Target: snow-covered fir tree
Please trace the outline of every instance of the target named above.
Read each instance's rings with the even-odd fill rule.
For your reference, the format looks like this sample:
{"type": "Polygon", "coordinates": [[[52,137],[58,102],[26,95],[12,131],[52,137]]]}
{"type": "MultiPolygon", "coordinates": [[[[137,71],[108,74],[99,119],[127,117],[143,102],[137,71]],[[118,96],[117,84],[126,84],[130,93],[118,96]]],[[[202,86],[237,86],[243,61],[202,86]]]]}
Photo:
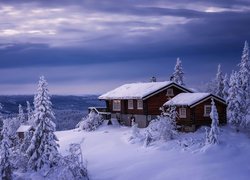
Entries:
{"type": "MultiPolygon", "coordinates": [[[[246,102],[245,101],[246,105],[245,108],[243,107],[241,107],[245,109],[241,110],[244,111],[245,115],[246,115],[250,108],[250,67],[249,52],[249,48],[248,43],[246,40],[245,43],[242,55],[240,64],[238,65],[239,67],[239,72],[240,84],[240,88],[241,88],[243,93],[243,97],[246,102]]],[[[245,125],[246,127],[246,118],[243,123],[245,123],[244,127],[245,125]]]]}
{"type": "Polygon", "coordinates": [[[57,170],[55,171],[57,175],[58,178],[61,179],[64,177],[64,179],[84,180],[89,180],[88,175],[87,169],[86,169],[82,153],[81,144],[75,143],[71,144],[70,143],[69,154],[69,155],[62,157],[58,167],[56,167],[57,170]]]}
{"type": "Polygon", "coordinates": [[[219,63],[216,76],[216,81],[215,79],[216,84],[215,95],[216,95],[223,98],[223,91],[224,87],[223,80],[223,75],[221,70],[221,66],[219,63]]]}
{"type": "Polygon", "coordinates": [[[3,108],[3,106],[0,102],[0,119],[2,116],[2,112],[1,112],[3,108]]]}
{"type": "Polygon", "coordinates": [[[9,138],[11,141],[11,147],[14,146],[19,145],[17,134],[16,132],[17,130],[20,126],[21,125],[19,119],[16,117],[12,117],[14,118],[6,118],[5,122],[6,128],[7,126],[7,131],[9,138]]]}
{"type": "Polygon", "coordinates": [[[28,164],[30,168],[36,171],[44,167],[50,168],[56,165],[58,156],[58,145],[56,141],[59,141],[54,133],[55,131],[55,125],[53,121],[54,117],[54,114],[52,110],[52,104],[50,100],[49,90],[48,89],[48,85],[44,77],[42,76],[39,81],[38,86],[37,93],[34,98],[34,118],[36,126],[34,134],[31,140],[31,143],[27,150],[27,155],[28,153],[29,160],[28,164]]]}
{"type": "Polygon", "coordinates": [[[240,87],[240,81],[239,76],[237,72],[232,72],[231,76],[230,77],[230,81],[229,85],[230,87],[228,91],[229,94],[227,100],[228,104],[227,109],[227,113],[228,119],[230,123],[236,126],[236,130],[238,131],[240,129],[238,129],[242,122],[242,121],[245,117],[244,118],[245,114],[242,111],[242,106],[245,106],[244,102],[245,102],[242,90],[240,87]]]}
{"type": "Polygon", "coordinates": [[[5,124],[4,123],[3,129],[1,133],[2,137],[3,138],[1,142],[0,157],[0,179],[7,180],[11,180],[12,178],[13,169],[12,168],[11,157],[11,153],[10,149],[11,145],[11,142],[9,138],[7,125],[5,124]]]}
{"type": "Polygon", "coordinates": [[[33,120],[33,110],[32,109],[29,101],[26,101],[27,106],[26,111],[27,109],[27,120],[29,125],[33,125],[34,127],[35,124],[33,120]]]}
{"type": "Polygon", "coordinates": [[[176,110],[176,105],[175,107],[172,103],[172,100],[171,103],[169,107],[165,110],[162,110],[162,115],[165,116],[169,117],[170,118],[172,123],[173,123],[173,126],[176,126],[176,119],[178,118],[178,114],[176,110]]]}
{"type": "Polygon", "coordinates": [[[218,144],[219,142],[218,136],[219,134],[219,129],[218,125],[219,123],[219,119],[217,109],[214,101],[212,98],[211,106],[211,110],[210,117],[212,121],[211,126],[209,133],[208,132],[206,139],[207,137],[206,144],[218,144]]]}
{"type": "Polygon", "coordinates": [[[224,100],[226,100],[226,102],[229,94],[228,92],[230,87],[229,86],[229,79],[227,74],[225,74],[223,80],[223,92],[222,90],[224,100]]]}
{"type": "Polygon", "coordinates": [[[171,77],[170,80],[176,83],[181,85],[185,85],[184,80],[184,74],[182,66],[182,62],[181,62],[180,58],[177,58],[176,64],[174,70],[174,72],[171,77]]]}
{"type": "MultiPolygon", "coordinates": [[[[4,126],[3,125],[3,118],[2,111],[3,107],[1,103],[0,104],[0,127],[4,126]]],[[[0,139],[1,141],[2,137],[0,134],[0,139]]]]}
{"type": "Polygon", "coordinates": [[[18,109],[19,109],[18,114],[18,118],[20,122],[20,124],[24,124],[26,121],[23,109],[21,104],[19,104],[18,109]]]}
{"type": "Polygon", "coordinates": [[[26,132],[24,134],[24,138],[20,147],[20,150],[24,153],[26,153],[27,150],[30,145],[33,135],[33,132],[31,131],[26,132]]]}
{"type": "Polygon", "coordinates": [[[92,110],[91,110],[88,115],[81,120],[81,121],[75,126],[81,130],[89,131],[93,131],[95,130],[102,124],[103,120],[100,115],[99,115],[92,110]]]}

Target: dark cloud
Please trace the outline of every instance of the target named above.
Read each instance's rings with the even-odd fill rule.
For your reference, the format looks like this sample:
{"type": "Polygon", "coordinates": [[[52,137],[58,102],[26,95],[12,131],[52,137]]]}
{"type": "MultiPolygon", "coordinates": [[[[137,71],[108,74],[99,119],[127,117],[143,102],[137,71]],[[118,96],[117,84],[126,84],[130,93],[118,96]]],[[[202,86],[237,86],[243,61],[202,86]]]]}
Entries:
{"type": "MultiPolygon", "coordinates": [[[[188,83],[197,87],[200,82],[210,79],[215,73],[217,63],[222,63],[224,71],[229,72],[233,69],[240,59],[243,44],[244,40],[249,40],[250,34],[250,1],[220,0],[222,1],[212,0],[203,1],[193,0],[179,0],[173,1],[153,0],[139,0],[135,1],[127,0],[111,0],[107,1],[87,0],[82,1],[78,0],[41,0],[33,1],[25,0],[21,2],[17,0],[2,0],[0,4],[0,48],[0,71],[7,75],[0,78],[0,85],[11,85],[29,84],[35,81],[39,75],[46,74],[53,83],[63,86],[64,82],[76,86],[78,84],[91,83],[93,88],[95,82],[103,85],[105,81],[109,86],[114,86],[120,82],[147,80],[150,76],[155,75],[163,80],[170,75],[177,57],[182,57],[188,83]],[[200,73],[199,77],[194,73],[200,73]]],[[[107,85],[103,90],[109,89],[107,85]]]]}

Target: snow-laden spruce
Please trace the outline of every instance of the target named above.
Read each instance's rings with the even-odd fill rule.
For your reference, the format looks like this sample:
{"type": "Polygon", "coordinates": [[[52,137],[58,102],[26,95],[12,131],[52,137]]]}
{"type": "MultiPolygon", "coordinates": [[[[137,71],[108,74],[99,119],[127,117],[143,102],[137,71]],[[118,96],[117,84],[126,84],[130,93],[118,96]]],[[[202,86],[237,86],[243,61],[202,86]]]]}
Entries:
{"type": "Polygon", "coordinates": [[[216,77],[209,81],[206,85],[206,92],[208,92],[216,95],[223,98],[224,96],[223,92],[224,88],[224,76],[221,69],[221,65],[219,63],[217,70],[216,77]]]}
{"type": "Polygon", "coordinates": [[[20,122],[18,118],[14,117],[13,118],[9,118],[5,119],[5,123],[7,128],[7,132],[10,140],[11,140],[11,146],[14,146],[18,144],[18,140],[16,130],[17,132],[17,130],[20,126],[20,122]]]}
{"type": "Polygon", "coordinates": [[[20,124],[25,124],[26,121],[24,113],[23,108],[21,104],[19,104],[18,109],[19,110],[18,113],[18,118],[20,122],[20,124]]]}
{"type": "Polygon", "coordinates": [[[92,131],[96,130],[101,124],[102,124],[103,120],[100,115],[98,115],[95,111],[91,110],[88,115],[81,120],[76,126],[79,130],[92,131]]]}
{"type": "Polygon", "coordinates": [[[180,58],[177,58],[176,64],[174,70],[174,72],[171,77],[171,81],[172,81],[180,85],[184,85],[182,86],[186,85],[184,83],[184,74],[182,66],[182,62],[181,62],[180,58]]]}
{"type": "Polygon", "coordinates": [[[206,137],[207,137],[206,141],[206,145],[213,144],[218,144],[219,142],[218,136],[219,134],[219,129],[218,125],[219,123],[219,119],[217,109],[213,98],[211,101],[211,108],[210,117],[212,121],[210,130],[206,137]]]}
{"type": "Polygon", "coordinates": [[[49,90],[48,89],[48,85],[44,77],[42,76],[39,81],[38,86],[37,93],[34,98],[34,120],[36,125],[34,134],[32,138],[31,143],[27,150],[27,153],[29,157],[29,161],[28,164],[30,168],[36,171],[44,167],[50,168],[56,165],[58,156],[58,145],[56,141],[59,141],[54,133],[55,131],[55,125],[53,121],[54,117],[54,114],[52,110],[52,104],[50,100],[49,90]]]}
{"type": "Polygon", "coordinates": [[[242,104],[242,112],[244,115],[243,119],[242,120],[242,126],[245,127],[246,127],[248,123],[246,117],[250,108],[250,68],[249,51],[249,47],[247,41],[245,41],[245,43],[242,55],[240,64],[238,65],[239,67],[239,71],[240,87],[242,91],[243,99],[241,100],[246,102],[243,102],[244,106],[242,104]]]}
{"type": "MultiPolygon", "coordinates": [[[[0,179],[6,180],[10,180],[12,179],[13,169],[11,161],[11,142],[9,138],[7,125],[4,123],[2,132],[1,133],[2,138],[3,138],[1,142],[0,151],[0,179]]],[[[6,120],[4,121],[6,122],[6,120]]]]}
{"type": "Polygon", "coordinates": [[[219,63],[217,71],[216,78],[215,83],[216,81],[215,95],[216,95],[223,98],[223,91],[224,87],[223,80],[223,75],[221,70],[221,66],[219,63]]]}
{"type": "Polygon", "coordinates": [[[26,106],[27,114],[27,121],[29,122],[26,122],[30,125],[35,126],[35,124],[33,120],[34,120],[33,115],[33,110],[32,109],[29,101],[26,101],[27,107],[26,106]]]}
{"type": "Polygon", "coordinates": [[[86,166],[84,162],[82,153],[81,144],[75,143],[71,143],[69,149],[69,155],[63,157],[61,160],[57,169],[57,177],[61,178],[64,177],[64,179],[84,180],[88,180],[88,174],[87,170],[85,166],[86,166]]]}
{"type": "Polygon", "coordinates": [[[223,91],[222,92],[224,100],[227,101],[228,96],[229,94],[228,93],[229,87],[230,89],[229,83],[229,79],[227,74],[225,74],[223,80],[223,91]]]}
{"type": "Polygon", "coordinates": [[[231,76],[230,77],[230,87],[228,91],[229,94],[227,100],[228,103],[227,110],[228,121],[232,124],[236,126],[236,130],[238,131],[240,129],[238,129],[242,122],[242,121],[245,117],[244,118],[245,114],[242,111],[242,107],[243,109],[245,105],[244,102],[245,102],[243,93],[241,88],[240,87],[240,83],[239,74],[236,72],[232,72],[231,76]]]}

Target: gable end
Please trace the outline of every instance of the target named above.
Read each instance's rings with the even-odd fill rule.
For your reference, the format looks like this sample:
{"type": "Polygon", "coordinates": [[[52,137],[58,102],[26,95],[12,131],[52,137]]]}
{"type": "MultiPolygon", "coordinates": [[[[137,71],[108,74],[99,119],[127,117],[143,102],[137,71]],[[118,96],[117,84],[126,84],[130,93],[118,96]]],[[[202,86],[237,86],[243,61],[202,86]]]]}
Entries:
{"type": "Polygon", "coordinates": [[[185,92],[192,93],[194,93],[192,91],[177,84],[173,82],[172,83],[154,92],[142,98],[144,100],[145,100],[163,91],[171,87],[175,87],[185,92]]]}
{"type": "Polygon", "coordinates": [[[201,103],[210,99],[213,98],[218,101],[226,105],[226,104],[225,100],[222,99],[218,97],[213,95],[210,95],[206,97],[191,105],[190,104],[190,108],[192,108],[198,105],[198,104],[202,104],[201,103]]]}

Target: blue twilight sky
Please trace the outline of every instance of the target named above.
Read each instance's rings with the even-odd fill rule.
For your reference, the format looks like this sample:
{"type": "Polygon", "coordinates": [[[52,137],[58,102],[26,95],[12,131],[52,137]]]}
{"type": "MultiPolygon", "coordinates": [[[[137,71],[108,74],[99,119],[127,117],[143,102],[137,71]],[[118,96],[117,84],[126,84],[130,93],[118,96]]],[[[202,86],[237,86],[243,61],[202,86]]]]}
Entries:
{"type": "Polygon", "coordinates": [[[148,81],[151,76],[156,76],[159,81],[168,80],[173,70],[177,57],[181,57],[185,74],[185,81],[188,86],[198,88],[215,76],[217,65],[221,63],[223,71],[229,73],[239,63],[244,41],[250,39],[250,0],[244,0],[133,0],[0,0],[0,94],[32,94],[36,89],[36,84],[40,75],[45,75],[50,85],[50,91],[54,94],[91,94],[102,93],[124,83],[143,81],[148,81]]]}

